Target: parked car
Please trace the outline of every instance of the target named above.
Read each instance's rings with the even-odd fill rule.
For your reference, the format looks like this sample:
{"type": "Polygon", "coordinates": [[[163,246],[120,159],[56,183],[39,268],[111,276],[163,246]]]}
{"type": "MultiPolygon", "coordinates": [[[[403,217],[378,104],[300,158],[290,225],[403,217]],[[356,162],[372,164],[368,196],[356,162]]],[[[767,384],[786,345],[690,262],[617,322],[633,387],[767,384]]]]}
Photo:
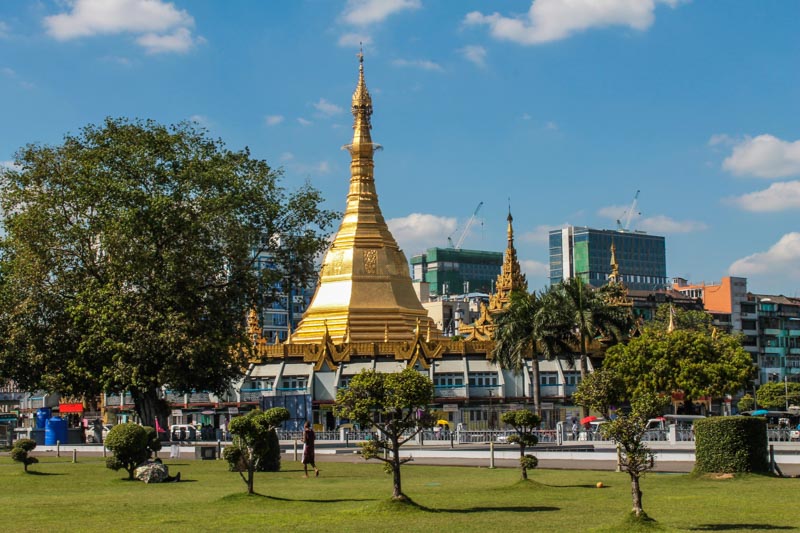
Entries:
{"type": "Polygon", "coordinates": [[[189,424],[174,424],[170,426],[170,435],[172,441],[193,441],[197,440],[198,432],[197,428],[193,425],[189,424]]]}

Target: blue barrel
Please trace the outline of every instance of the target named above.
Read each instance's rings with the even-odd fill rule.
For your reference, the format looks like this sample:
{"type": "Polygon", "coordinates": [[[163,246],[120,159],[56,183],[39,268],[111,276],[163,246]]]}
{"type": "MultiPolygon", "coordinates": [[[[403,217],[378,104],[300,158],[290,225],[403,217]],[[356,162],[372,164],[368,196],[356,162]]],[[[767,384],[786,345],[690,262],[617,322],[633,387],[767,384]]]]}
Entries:
{"type": "Polygon", "coordinates": [[[58,441],[62,444],[67,444],[67,425],[66,420],[60,417],[52,417],[47,420],[45,431],[45,445],[55,445],[58,441]]]}
{"type": "Polygon", "coordinates": [[[39,408],[36,412],[36,428],[42,429],[46,429],[46,423],[49,418],[51,418],[51,409],[46,407],[42,407],[44,408],[39,408]]]}

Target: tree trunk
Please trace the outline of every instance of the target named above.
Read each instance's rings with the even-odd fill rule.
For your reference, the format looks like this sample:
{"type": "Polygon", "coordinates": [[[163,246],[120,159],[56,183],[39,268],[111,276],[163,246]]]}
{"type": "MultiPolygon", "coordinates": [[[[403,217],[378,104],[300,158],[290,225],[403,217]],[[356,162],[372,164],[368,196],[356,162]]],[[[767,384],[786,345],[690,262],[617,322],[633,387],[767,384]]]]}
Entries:
{"type": "Polygon", "coordinates": [[[522,468],[522,477],[523,481],[528,479],[526,464],[524,460],[525,454],[525,450],[526,448],[524,444],[520,444],[520,461],[522,468]]]}
{"type": "Polygon", "coordinates": [[[254,473],[255,467],[252,456],[247,466],[248,470],[248,477],[247,482],[248,494],[254,494],[254,473]]]}
{"type": "Polygon", "coordinates": [[[534,405],[534,412],[539,416],[541,416],[541,410],[540,405],[541,401],[540,380],[540,369],[538,355],[534,354],[532,362],[532,393],[534,405]]]}
{"type": "Polygon", "coordinates": [[[132,389],[131,393],[135,403],[135,409],[141,424],[145,426],[156,428],[155,420],[158,420],[161,428],[167,430],[167,416],[166,403],[159,397],[157,388],[153,388],[143,391],[132,389]]]}
{"type": "MultiPolygon", "coordinates": [[[[580,368],[581,382],[588,376],[588,360],[586,344],[586,338],[585,334],[583,330],[581,330],[580,335],[580,347],[581,351],[580,356],[580,368]]],[[[581,406],[581,415],[583,419],[589,415],[589,409],[585,406],[581,406]]]]}
{"type": "Polygon", "coordinates": [[[401,479],[401,475],[400,470],[401,466],[399,452],[399,441],[394,437],[392,441],[393,453],[392,463],[393,477],[393,492],[392,499],[404,499],[405,497],[402,492],[401,479]]]}
{"type": "Polygon", "coordinates": [[[638,517],[642,516],[643,512],[642,503],[642,495],[639,484],[639,476],[637,475],[631,474],[631,483],[632,499],[633,507],[632,512],[638,517]]]}

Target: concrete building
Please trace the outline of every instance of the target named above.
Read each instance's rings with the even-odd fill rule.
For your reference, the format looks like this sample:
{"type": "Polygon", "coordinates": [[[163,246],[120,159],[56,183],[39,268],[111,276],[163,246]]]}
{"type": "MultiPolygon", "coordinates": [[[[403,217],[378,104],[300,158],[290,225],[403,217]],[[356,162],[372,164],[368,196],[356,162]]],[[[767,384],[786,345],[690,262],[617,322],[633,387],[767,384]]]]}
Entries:
{"type": "Polygon", "coordinates": [[[651,235],[638,231],[602,230],[585,227],[568,226],[558,230],[549,231],[550,270],[550,284],[556,284],[563,280],[578,276],[595,288],[606,284],[611,274],[611,244],[615,245],[621,280],[631,290],[654,290],[667,288],[665,238],[660,236],[651,235]]]}
{"type": "Polygon", "coordinates": [[[672,289],[688,297],[701,299],[705,310],[712,314],[715,326],[728,331],[742,331],[741,303],[747,300],[747,279],[739,277],[723,277],[720,282],[693,284],[682,278],[674,278],[672,289]]]}

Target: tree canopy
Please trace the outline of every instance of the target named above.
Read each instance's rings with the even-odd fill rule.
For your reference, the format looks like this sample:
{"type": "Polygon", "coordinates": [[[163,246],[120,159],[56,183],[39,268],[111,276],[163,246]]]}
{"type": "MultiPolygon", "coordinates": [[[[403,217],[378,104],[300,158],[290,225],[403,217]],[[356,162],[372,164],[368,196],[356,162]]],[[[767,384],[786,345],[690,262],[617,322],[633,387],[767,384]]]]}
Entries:
{"type": "Polygon", "coordinates": [[[233,418],[230,423],[229,429],[233,437],[232,445],[225,449],[224,456],[234,470],[238,471],[242,479],[247,486],[248,494],[254,494],[254,472],[259,469],[259,463],[265,459],[269,453],[271,440],[271,436],[282,423],[290,418],[290,412],[282,406],[265,411],[257,410],[252,411],[246,415],[233,418]],[[240,467],[240,464],[247,470],[247,477],[240,467]]]}
{"type": "Polygon", "coordinates": [[[759,408],[778,410],[785,410],[787,406],[796,405],[800,405],[800,383],[792,382],[786,383],[782,382],[771,382],[762,384],[757,390],[757,403],[759,408]]]}
{"type": "Polygon", "coordinates": [[[519,445],[520,455],[520,464],[523,480],[528,480],[528,469],[536,468],[538,464],[538,460],[535,456],[525,453],[527,447],[534,447],[538,442],[538,438],[535,433],[541,421],[540,417],[531,411],[526,409],[508,411],[502,414],[501,418],[502,422],[513,427],[515,433],[508,437],[508,443],[519,445]]]}
{"type": "Polygon", "coordinates": [[[352,378],[348,389],[338,389],[335,410],[338,416],[351,419],[359,423],[363,428],[374,428],[378,433],[378,438],[366,441],[362,446],[362,456],[366,459],[377,459],[385,463],[388,471],[393,474],[393,499],[405,499],[402,489],[400,467],[411,458],[400,458],[400,448],[425,428],[433,426],[434,420],[427,409],[434,399],[434,388],[431,379],[409,366],[400,373],[380,373],[373,370],[364,370],[352,378]]]}
{"type": "Polygon", "coordinates": [[[259,278],[252,265],[257,251],[287,255],[286,245],[305,261],[323,249],[333,214],[321,208],[320,194],[307,184],[290,193],[280,186],[281,173],[270,168],[266,162],[252,158],[248,150],[232,151],[191,124],[164,126],[153,122],[107,119],[102,125],[89,125],[57,146],[27,145],[15,155],[16,169],[3,169],[0,179],[3,236],[0,252],[0,379],[13,379],[25,390],[39,389],[89,397],[105,392],[131,391],[141,420],[151,426],[157,415],[165,426],[165,405],[157,400],[157,389],[165,384],[176,392],[223,391],[246,363],[248,342],[243,324],[246,311],[258,301],[259,278]]]}
{"type": "Polygon", "coordinates": [[[734,393],[746,387],[756,376],[756,369],[749,354],[743,349],[738,338],[724,333],[711,334],[701,330],[677,330],[670,333],[647,327],[641,336],[632,338],[628,343],[614,346],[607,350],[604,367],[621,379],[624,385],[625,400],[647,393],[670,393],[682,390],[687,399],[696,399],[705,396],[717,397],[734,393]]]}
{"type": "Polygon", "coordinates": [[[609,420],[611,407],[618,404],[625,395],[623,382],[617,374],[607,368],[603,367],[595,371],[580,382],[572,396],[572,400],[578,405],[601,414],[609,420]]]}

